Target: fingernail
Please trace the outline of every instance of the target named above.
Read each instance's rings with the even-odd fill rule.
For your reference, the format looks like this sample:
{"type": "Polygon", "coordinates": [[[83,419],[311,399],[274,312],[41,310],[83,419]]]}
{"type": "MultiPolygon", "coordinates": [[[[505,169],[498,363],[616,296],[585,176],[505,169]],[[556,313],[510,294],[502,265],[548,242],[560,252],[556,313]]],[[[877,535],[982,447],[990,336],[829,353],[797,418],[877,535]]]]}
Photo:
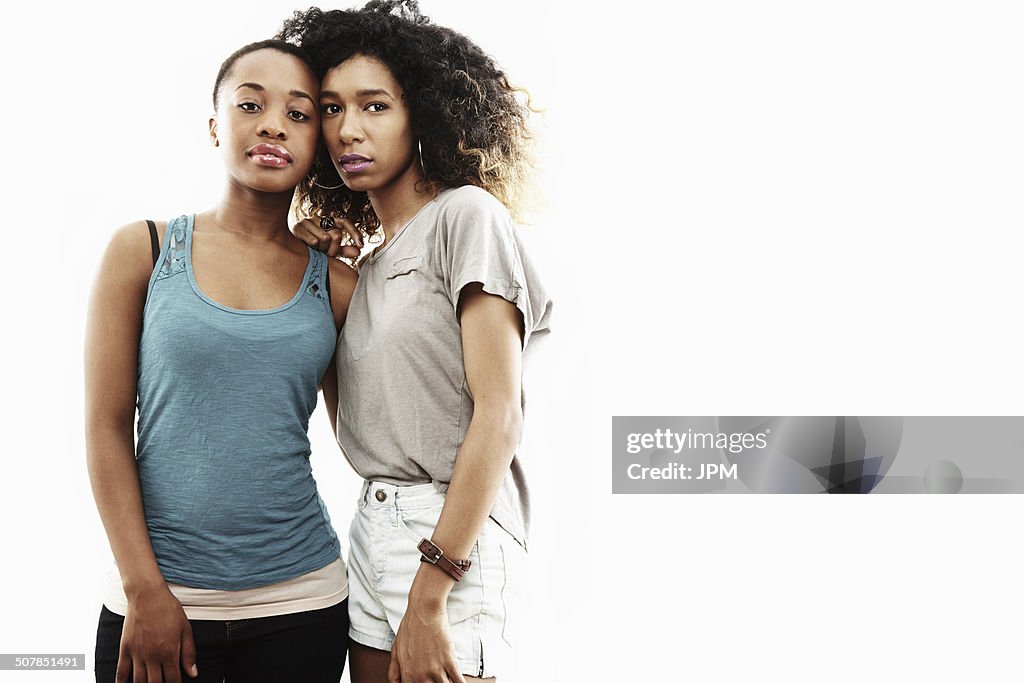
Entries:
{"type": "Polygon", "coordinates": [[[196,664],[193,664],[190,671],[193,677],[194,676],[198,676],[198,669],[196,664]]]}

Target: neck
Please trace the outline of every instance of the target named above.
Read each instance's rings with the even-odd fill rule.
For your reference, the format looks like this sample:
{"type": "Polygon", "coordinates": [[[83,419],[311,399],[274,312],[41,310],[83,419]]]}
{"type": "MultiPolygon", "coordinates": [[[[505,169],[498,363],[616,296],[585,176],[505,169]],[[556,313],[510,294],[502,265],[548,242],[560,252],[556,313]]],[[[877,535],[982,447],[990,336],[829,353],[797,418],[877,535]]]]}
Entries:
{"type": "Polygon", "coordinates": [[[412,219],[421,208],[436,196],[436,192],[429,188],[423,187],[422,176],[417,165],[414,164],[393,182],[382,188],[379,188],[368,193],[371,204],[381,224],[386,244],[412,219]]]}
{"type": "Polygon", "coordinates": [[[245,233],[257,238],[274,239],[288,234],[288,217],[293,195],[292,191],[277,193],[262,192],[240,185],[229,178],[225,193],[217,204],[208,214],[219,229],[245,233]]]}

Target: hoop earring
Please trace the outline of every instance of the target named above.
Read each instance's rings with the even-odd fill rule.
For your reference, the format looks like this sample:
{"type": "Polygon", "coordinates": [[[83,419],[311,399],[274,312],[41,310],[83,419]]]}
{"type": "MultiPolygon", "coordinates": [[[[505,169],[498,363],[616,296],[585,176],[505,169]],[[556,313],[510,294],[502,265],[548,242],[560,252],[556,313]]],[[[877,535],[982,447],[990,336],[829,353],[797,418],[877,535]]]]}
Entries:
{"type": "MultiPolygon", "coordinates": [[[[314,163],[313,167],[311,170],[311,174],[315,177],[319,175],[323,172],[325,166],[328,166],[319,158],[317,158],[314,163]]],[[[340,179],[340,174],[339,176],[340,184],[333,186],[326,186],[321,184],[315,180],[310,181],[313,186],[327,190],[335,190],[346,186],[345,185],[344,181],[340,179]]],[[[329,167],[333,170],[333,164],[329,167]]]]}
{"type": "Polygon", "coordinates": [[[338,185],[334,186],[325,186],[320,184],[314,180],[315,181],[311,181],[312,185],[313,185],[319,188],[327,190],[331,190],[338,189],[345,186],[344,182],[338,185]]]}
{"type": "Polygon", "coordinates": [[[417,146],[419,162],[421,169],[425,175],[425,167],[423,163],[422,145],[420,140],[417,140],[417,146]]]}

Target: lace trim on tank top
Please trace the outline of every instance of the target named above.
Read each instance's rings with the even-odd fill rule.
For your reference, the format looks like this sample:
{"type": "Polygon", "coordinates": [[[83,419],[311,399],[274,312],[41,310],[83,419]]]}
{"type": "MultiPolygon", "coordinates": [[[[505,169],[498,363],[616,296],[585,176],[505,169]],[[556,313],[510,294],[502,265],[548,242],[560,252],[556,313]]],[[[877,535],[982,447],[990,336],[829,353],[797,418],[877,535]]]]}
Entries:
{"type": "Polygon", "coordinates": [[[306,293],[323,303],[329,306],[327,299],[327,292],[325,284],[325,272],[327,265],[326,258],[322,253],[313,251],[311,255],[313,262],[308,284],[306,288],[306,293]]]}
{"type": "MultiPolygon", "coordinates": [[[[181,216],[172,220],[168,226],[167,247],[164,251],[165,256],[160,263],[156,279],[161,280],[183,273],[186,269],[187,249],[186,229],[187,229],[188,216],[181,216]]],[[[312,261],[312,265],[305,288],[305,293],[318,300],[330,310],[330,304],[326,282],[326,274],[328,266],[327,256],[310,248],[310,257],[312,261]]]]}
{"type": "Polygon", "coordinates": [[[157,280],[164,279],[184,272],[186,267],[186,238],[185,234],[186,222],[185,216],[174,219],[168,227],[168,242],[164,257],[157,275],[157,280]]]}

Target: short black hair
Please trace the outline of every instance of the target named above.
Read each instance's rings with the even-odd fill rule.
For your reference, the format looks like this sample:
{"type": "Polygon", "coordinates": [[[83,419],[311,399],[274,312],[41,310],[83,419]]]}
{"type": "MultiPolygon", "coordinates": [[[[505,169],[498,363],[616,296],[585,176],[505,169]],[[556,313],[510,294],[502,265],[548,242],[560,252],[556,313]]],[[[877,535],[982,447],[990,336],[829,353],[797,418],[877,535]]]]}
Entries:
{"type": "Polygon", "coordinates": [[[316,74],[316,70],[313,62],[305,50],[298,46],[283,40],[275,39],[267,39],[248,44],[240,48],[233,53],[222,63],[215,81],[212,97],[213,101],[214,111],[217,111],[219,94],[223,84],[230,74],[231,70],[239,59],[249,54],[265,49],[271,49],[294,56],[304,63],[316,74]]]}

